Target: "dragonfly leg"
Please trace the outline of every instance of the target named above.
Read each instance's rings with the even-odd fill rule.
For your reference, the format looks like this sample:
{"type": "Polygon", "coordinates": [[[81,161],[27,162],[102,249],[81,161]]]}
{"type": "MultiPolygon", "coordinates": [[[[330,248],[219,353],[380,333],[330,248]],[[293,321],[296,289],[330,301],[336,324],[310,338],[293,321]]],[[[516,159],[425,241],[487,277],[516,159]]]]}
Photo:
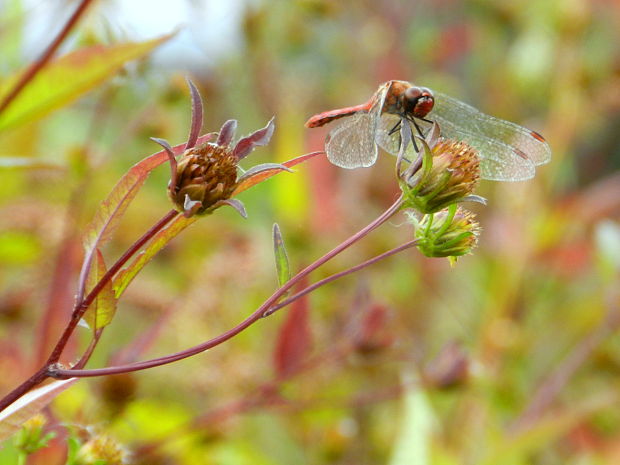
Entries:
{"type": "Polygon", "coordinates": [[[395,126],[389,131],[388,135],[390,135],[390,136],[395,133],[395,132],[399,130],[401,122],[400,119],[395,126]]]}

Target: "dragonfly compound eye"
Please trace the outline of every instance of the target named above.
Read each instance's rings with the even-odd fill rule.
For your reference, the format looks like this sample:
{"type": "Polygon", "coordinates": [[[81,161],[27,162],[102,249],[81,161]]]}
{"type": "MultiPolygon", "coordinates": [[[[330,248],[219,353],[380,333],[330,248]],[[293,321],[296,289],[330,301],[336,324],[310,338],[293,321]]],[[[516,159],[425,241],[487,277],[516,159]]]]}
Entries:
{"type": "Polygon", "coordinates": [[[406,112],[412,114],[414,117],[423,118],[432,110],[434,103],[434,99],[433,95],[429,89],[412,86],[404,92],[404,108],[406,112]]]}

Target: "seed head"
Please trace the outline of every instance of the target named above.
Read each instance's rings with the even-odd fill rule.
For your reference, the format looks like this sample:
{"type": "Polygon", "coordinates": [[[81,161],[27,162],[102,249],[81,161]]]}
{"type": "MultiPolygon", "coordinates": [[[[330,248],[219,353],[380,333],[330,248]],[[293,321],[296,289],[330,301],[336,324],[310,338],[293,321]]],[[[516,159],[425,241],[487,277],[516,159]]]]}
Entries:
{"type": "Polygon", "coordinates": [[[205,213],[218,202],[229,199],[237,183],[237,158],[230,147],[210,143],[206,143],[185,151],[177,165],[176,182],[170,185],[168,191],[169,197],[179,211],[185,212],[189,203],[196,205],[201,204],[191,213],[196,214],[205,213]]]}

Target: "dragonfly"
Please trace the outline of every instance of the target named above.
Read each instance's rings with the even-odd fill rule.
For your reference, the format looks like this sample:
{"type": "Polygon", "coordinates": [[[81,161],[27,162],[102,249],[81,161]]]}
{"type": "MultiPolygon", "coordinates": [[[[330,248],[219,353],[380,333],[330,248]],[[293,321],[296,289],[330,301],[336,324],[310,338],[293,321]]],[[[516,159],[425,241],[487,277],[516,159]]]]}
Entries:
{"type": "MultiPolygon", "coordinates": [[[[392,80],[382,84],[368,101],[359,105],[328,111],[312,116],[306,123],[306,127],[312,128],[319,127],[338,119],[343,119],[327,136],[325,148],[329,161],[337,166],[350,169],[373,166],[378,156],[378,146],[394,155],[398,155],[401,145],[399,128],[403,124],[409,124],[422,138],[428,132],[434,123],[438,123],[443,137],[465,142],[477,150],[480,158],[481,178],[498,181],[521,181],[531,179],[535,174],[535,167],[549,162],[551,157],[550,147],[542,135],[519,125],[485,114],[475,108],[452,97],[406,81],[392,80]]],[[[404,157],[411,160],[417,153],[417,145],[412,144],[405,148],[404,157]]]]}

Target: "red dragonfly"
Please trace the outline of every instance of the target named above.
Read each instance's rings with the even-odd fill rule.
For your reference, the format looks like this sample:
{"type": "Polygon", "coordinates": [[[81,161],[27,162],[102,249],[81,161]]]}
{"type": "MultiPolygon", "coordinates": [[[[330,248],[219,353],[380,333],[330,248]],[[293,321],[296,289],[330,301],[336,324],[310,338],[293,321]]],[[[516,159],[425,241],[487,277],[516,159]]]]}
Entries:
{"type": "MultiPolygon", "coordinates": [[[[520,181],[532,178],[535,173],[535,166],[549,162],[551,155],[550,147],[541,134],[510,122],[487,115],[456,99],[424,87],[418,87],[406,81],[391,80],[382,84],[371,98],[365,104],[323,112],[312,117],[305,123],[308,128],[320,127],[336,119],[346,118],[330,132],[326,141],[327,158],[335,165],[350,169],[374,165],[378,155],[377,145],[393,155],[398,155],[400,147],[400,125],[409,122],[420,135],[424,135],[435,121],[439,124],[442,136],[466,142],[478,151],[480,158],[481,176],[485,179],[501,181],[520,181]]],[[[410,144],[404,155],[411,160],[418,148],[410,144]]]]}

